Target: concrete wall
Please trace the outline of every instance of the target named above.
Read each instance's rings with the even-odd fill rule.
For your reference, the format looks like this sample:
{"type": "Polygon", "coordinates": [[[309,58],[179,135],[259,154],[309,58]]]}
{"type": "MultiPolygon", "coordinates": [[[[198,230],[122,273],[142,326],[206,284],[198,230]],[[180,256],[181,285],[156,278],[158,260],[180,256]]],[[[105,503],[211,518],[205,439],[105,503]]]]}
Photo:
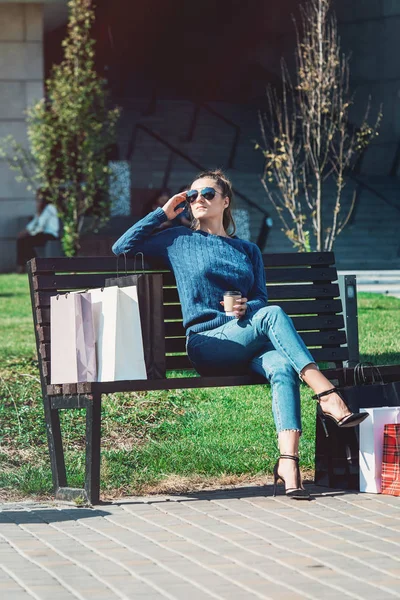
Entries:
{"type": "MultiPolygon", "coordinates": [[[[339,29],[345,53],[351,53],[351,85],[356,94],[354,116],[355,121],[361,119],[370,95],[372,99],[371,117],[375,115],[378,107],[382,102],[384,116],[379,136],[367,152],[363,166],[363,172],[368,175],[389,175],[394,163],[400,140],[400,0],[335,0],[334,5],[339,21],[339,29]]],[[[398,164],[396,174],[400,176],[400,169],[398,164]]]]}
{"type": "MultiPolygon", "coordinates": [[[[0,137],[12,134],[21,143],[27,144],[25,117],[24,110],[43,95],[43,5],[38,3],[11,3],[0,2],[0,137]]],[[[28,217],[34,213],[35,205],[33,196],[26,189],[26,185],[15,182],[15,174],[9,168],[6,162],[0,160],[0,272],[11,270],[15,267],[15,238],[23,217],[28,217]]]]}

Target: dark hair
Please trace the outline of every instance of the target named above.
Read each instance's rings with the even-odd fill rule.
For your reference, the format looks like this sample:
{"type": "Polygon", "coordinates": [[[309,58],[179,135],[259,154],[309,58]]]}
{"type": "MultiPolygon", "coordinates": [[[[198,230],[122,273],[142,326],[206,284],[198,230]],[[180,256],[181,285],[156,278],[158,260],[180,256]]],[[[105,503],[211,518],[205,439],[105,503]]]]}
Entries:
{"type": "Polygon", "coordinates": [[[42,187],[38,187],[36,191],[36,200],[40,200],[43,206],[44,207],[52,203],[52,200],[50,192],[47,188],[42,187]]]}
{"type": "Polygon", "coordinates": [[[167,195],[169,199],[170,198],[172,194],[172,193],[170,189],[171,188],[165,187],[159,190],[154,194],[153,199],[154,202],[160,197],[164,195],[167,195]]]}
{"type": "MultiPolygon", "coordinates": [[[[231,237],[235,235],[236,227],[231,211],[233,199],[233,195],[232,184],[223,171],[219,169],[214,170],[210,170],[199,173],[192,182],[204,178],[210,178],[214,180],[216,184],[221,190],[224,197],[228,197],[230,201],[228,207],[225,208],[223,215],[223,225],[225,232],[231,237]]],[[[191,228],[196,229],[198,225],[198,221],[194,218],[189,206],[189,212],[191,220],[191,228]]]]}
{"type": "Polygon", "coordinates": [[[153,209],[153,206],[160,197],[164,195],[168,196],[168,198],[170,198],[172,194],[170,189],[165,187],[157,190],[155,192],[150,198],[147,202],[146,201],[143,208],[142,215],[143,217],[150,213],[153,209]]]}

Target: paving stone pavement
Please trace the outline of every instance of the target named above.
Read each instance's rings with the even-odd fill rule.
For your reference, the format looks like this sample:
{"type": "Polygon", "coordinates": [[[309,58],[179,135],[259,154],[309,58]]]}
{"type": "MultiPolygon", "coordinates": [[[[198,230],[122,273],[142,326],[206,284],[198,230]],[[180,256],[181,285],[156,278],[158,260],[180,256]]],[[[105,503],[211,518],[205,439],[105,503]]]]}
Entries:
{"type": "Polygon", "coordinates": [[[385,600],[400,598],[400,498],[327,489],[309,485],[313,501],[293,501],[281,494],[274,499],[270,486],[251,486],[181,495],[127,498],[93,508],[81,508],[58,502],[42,504],[30,502],[0,504],[0,600],[87,600],[142,599],[201,600],[210,598],[240,600],[256,598],[286,600],[343,598],[385,600]]]}

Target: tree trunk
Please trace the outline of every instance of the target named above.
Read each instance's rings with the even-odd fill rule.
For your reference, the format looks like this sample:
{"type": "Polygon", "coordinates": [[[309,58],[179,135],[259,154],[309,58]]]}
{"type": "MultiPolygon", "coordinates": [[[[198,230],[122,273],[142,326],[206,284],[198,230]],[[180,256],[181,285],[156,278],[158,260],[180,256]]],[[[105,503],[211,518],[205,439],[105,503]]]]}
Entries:
{"type": "Polygon", "coordinates": [[[316,193],[316,200],[317,222],[317,251],[320,252],[323,250],[323,230],[322,207],[322,192],[321,177],[317,176],[316,193]]]}

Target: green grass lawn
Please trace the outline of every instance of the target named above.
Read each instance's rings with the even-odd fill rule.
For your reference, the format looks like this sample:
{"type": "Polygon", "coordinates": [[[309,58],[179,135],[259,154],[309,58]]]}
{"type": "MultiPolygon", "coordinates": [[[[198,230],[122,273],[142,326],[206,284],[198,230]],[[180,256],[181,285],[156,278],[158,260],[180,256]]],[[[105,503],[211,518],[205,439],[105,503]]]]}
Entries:
{"type": "MultiPolygon", "coordinates": [[[[271,411],[271,395],[269,386],[120,394],[104,397],[102,419],[102,490],[107,496],[148,492],[154,490],[185,489],[202,484],[241,481],[270,472],[277,456],[276,436],[271,411]]],[[[15,275],[0,275],[0,497],[51,494],[52,486],[38,373],[27,277],[15,275]]],[[[359,294],[359,327],[362,359],[378,364],[400,364],[400,300],[372,294],[359,294]]],[[[62,424],[70,486],[82,486],[84,470],[84,411],[62,411],[62,424]]],[[[304,469],[312,469],[314,449],[315,403],[311,398],[311,392],[302,386],[303,430],[301,441],[301,459],[304,469]]]]}

